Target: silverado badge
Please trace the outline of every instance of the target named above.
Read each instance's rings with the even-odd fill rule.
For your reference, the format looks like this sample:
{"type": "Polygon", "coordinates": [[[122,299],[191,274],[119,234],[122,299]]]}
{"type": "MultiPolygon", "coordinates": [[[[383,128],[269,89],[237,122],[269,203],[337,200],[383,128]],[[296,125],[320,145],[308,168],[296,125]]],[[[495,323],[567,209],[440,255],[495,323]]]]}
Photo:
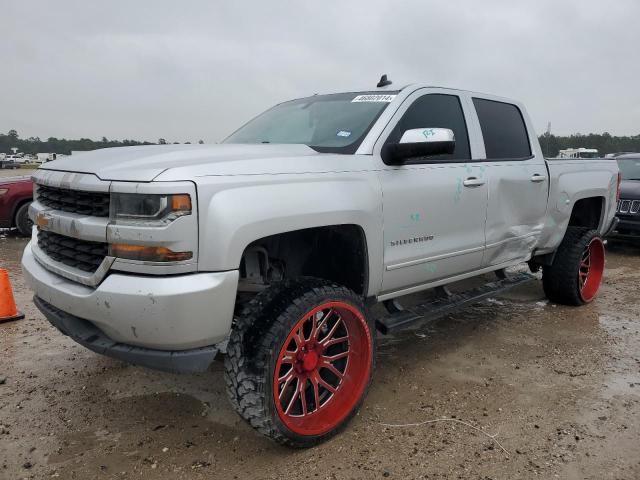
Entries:
{"type": "Polygon", "coordinates": [[[410,244],[419,243],[430,241],[434,239],[434,235],[423,235],[423,236],[407,238],[405,239],[394,240],[390,241],[390,246],[397,246],[410,244]]]}

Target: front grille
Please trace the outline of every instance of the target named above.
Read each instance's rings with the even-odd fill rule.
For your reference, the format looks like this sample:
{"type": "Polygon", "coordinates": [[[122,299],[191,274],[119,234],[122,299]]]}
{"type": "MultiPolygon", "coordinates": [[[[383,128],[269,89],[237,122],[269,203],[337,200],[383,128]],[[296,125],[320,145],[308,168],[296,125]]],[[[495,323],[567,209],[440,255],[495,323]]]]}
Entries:
{"type": "Polygon", "coordinates": [[[108,244],[106,243],[81,240],[38,229],[38,247],[51,258],[68,266],[76,268],[86,272],[95,272],[108,253],[108,244]]]}
{"type": "Polygon", "coordinates": [[[38,202],[52,209],[84,215],[99,217],[109,217],[109,193],[99,192],[92,192],[59,188],[42,185],[38,185],[37,190],[37,198],[38,202]]]}
{"type": "Polygon", "coordinates": [[[617,204],[616,212],[623,214],[630,214],[637,215],[640,211],[640,200],[619,200],[617,204]]]}

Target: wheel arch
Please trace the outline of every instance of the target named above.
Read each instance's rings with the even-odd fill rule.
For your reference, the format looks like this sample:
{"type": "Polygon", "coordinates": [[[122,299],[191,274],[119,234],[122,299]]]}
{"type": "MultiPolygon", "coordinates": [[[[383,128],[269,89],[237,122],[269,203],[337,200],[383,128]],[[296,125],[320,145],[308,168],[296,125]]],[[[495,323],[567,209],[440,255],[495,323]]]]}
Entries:
{"type": "Polygon", "coordinates": [[[282,274],[282,278],[314,277],[335,282],[345,286],[366,298],[369,290],[370,264],[366,233],[359,224],[338,224],[313,227],[289,231],[263,237],[255,240],[247,245],[242,253],[239,266],[241,279],[247,279],[258,270],[263,278],[258,280],[264,281],[268,274],[267,270],[276,268],[282,274]],[[251,258],[255,253],[257,259],[251,258]]]}
{"type": "Polygon", "coordinates": [[[368,296],[374,295],[378,292],[382,282],[383,228],[382,221],[382,196],[378,179],[374,172],[341,172],[328,174],[282,175],[260,176],[250,182],[245,178],[230,179],[228,184],[220,185],[219,180],[203,180],[211,183],[198,185],[199,219],[199,248],[198,265],[201,270],[214,271],[239,269],[247,248],[270,237],[295,235],[299,232],[315,229],[322,231],[357,232],[365,259],[366,278],[363,293],[368,296]]]}
{"type": "Polygon", "coordinates": [[[603,196],[592,196],[578,199],[573,205],[568,225],[570,227],[581,227],[601,231],[605,216],[605,207],[606,201],[603,196]]]}
{"type": "Polygon", "coordinates": [[[595,230],[600,233],[607,228],[607,202],[606,197],[599,195],[587,195],[576,199],[571,205],[571,210],[567,211],[563,221],[557,223],[554,219],[555,213],[551,213],[548,219],[551,223],[547,225],[546,229],[553,230],[553,234],[546,248],[544,248],[535,253],[532,259],[532,265],[551,265],[554,260],[557,250],[559,246],[569,231],[569,227],[578,227],[595,230]],[[553,246],[550,249],[549,244],[553,246]],[[553,225],[556,229],[552,229],[553,225]]]}

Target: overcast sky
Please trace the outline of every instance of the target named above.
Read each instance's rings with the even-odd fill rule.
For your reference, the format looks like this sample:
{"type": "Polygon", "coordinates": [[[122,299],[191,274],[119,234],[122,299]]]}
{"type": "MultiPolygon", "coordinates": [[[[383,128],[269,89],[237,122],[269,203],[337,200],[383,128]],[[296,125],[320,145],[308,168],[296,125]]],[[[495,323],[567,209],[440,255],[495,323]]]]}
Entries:
{"type": "Polygon", "coordinates": [[[122,138],[217,142],[246,120],[277,102],[309,94],[374,87],[381,73],[387,73],[397,86],[415,82],[480,91],[519,99],[526,104],[540,134],[551,120],[554,134],[601,132],[640,135],[640,0],[550,0],[348,1],[344,0],[236,1],[195,0],[191,1],[57,1],[3,0],[0,9],[0,133],[15,127],[21,137],[122,138]]]}

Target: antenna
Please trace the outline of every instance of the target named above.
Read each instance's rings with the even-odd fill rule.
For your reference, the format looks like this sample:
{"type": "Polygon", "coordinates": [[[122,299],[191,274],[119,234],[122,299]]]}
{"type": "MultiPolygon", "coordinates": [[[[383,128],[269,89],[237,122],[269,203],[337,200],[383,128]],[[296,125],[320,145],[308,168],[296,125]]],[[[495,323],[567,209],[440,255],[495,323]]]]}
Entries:
{"type": "Polygon", "coordinates": [[[380,79],[376,86],[379,88],[387,86],[392,84],[392,81],[388,80],[387,75],[388,74],[383,74],[380,79]]]}

